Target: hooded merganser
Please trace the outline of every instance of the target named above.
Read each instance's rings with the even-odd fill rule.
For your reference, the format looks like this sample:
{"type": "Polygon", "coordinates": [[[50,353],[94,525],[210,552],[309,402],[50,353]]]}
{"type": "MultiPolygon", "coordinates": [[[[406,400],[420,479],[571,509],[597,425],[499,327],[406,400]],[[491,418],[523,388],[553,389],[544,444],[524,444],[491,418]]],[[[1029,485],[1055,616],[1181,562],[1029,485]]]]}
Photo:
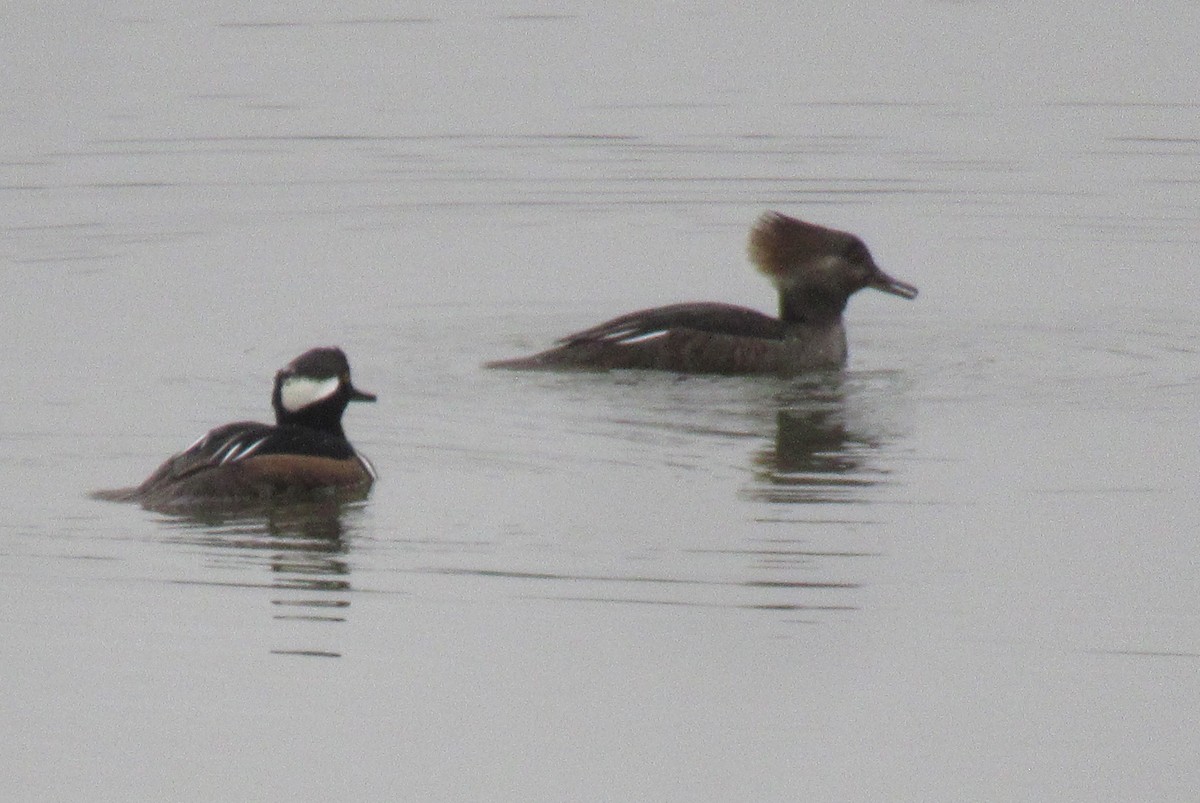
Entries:
{"type": "Polygon", "coordinates": [[[877,266],[863,241],[852,234],[808,223],[776,212],[766,212],[749,233],[749,255],[759,270],[773,281],[780,295],[780,318],[773,318],[751,309],[722,303],[683,303],[630,313],[562,338],[557,347],[530,356],[487,363],[487,367],[514,369],[652,369],[687,373],[792,375],[806,370],[844,366],[848,356],[842,314],[851,295],[867,286],[911,300],[918,294],[916,287],[889,277],[877,266]]]}
{"type": "Polygon", "coordinates": [[[302,354],[276,373],[272,398],[276,425],[249,422],[231,423],[208,432],[183,451],[169,458],[138,487],[95,492],[97,498],[119,501],[136,501],[148,508],[174,508],[229,503],[252,503],[329,494],[353,496],[367,492],[377,475],[369,461],[355,451],[346,438],[340,422],[343,412],[350,401],[375,401],[375,395],[358,390],[352,384],[347,356],[338,348],[315,348],[302,354]]]}

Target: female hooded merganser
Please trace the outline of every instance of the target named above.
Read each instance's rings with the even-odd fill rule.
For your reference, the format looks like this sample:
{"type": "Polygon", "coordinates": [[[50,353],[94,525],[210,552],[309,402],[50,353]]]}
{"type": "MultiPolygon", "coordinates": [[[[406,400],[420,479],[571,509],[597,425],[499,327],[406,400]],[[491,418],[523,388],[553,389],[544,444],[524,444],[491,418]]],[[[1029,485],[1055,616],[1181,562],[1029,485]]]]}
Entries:
{"type": "Polygon", "coordinates": [[[254,422],[231,423],[208,432],[183,451],[171,457],[138,487],[96,492],[96,498],[120,501],[136,501],[149,508],[174,508],[227,503],[253,503],[331,494],[353,496],[367,492],[377,475],[369,461],[357,453],[345,437],[341,424],[342,413],[350,401],[375,401],[376,397],[352,386],[347,356],[338,348],[314,348],[301,355],[276,373],[272,398],[277,423],[273,426],[254,422]]]}
{"type": "Polygon", "coordinates": [[[774,282],[780,295],[780,315],[777,319],[747,308],[721,303],[684,303],[634,312],[564,337],[557,347],[526,357],[487,363],[487,367],[515,369],[652,369],[688,373],[793,375],[806,370],[843,366],[847,360],[847,345],[842,315],[850,295],[869,286],[910,300],[917,295],[917,288],[888,276],[876,265],[864,242],[852,234],[815,225],[775,212],[767,212],[757,222],[750,232],[749,255],[758,268],[774,282]]]}

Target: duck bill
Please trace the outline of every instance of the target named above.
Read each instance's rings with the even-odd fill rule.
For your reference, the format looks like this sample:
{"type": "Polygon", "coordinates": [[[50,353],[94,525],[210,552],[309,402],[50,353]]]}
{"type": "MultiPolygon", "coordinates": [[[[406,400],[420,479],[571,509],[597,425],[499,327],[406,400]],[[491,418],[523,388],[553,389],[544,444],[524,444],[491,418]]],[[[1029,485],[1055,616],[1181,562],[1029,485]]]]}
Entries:
{"type": "Polygon", "coordinates": [[[365,392],[351,386],[350,389],[349,401],[371,402],[375,402],[377,398],[375,394],[365,392]]]}
{"type": "Polygon", "coordinates": [[[914,286],[891,277],[881,271],[879,271],[869,285],[878,290],[910,300],[914,298],[918,295],[918,289],[914,286]]]}

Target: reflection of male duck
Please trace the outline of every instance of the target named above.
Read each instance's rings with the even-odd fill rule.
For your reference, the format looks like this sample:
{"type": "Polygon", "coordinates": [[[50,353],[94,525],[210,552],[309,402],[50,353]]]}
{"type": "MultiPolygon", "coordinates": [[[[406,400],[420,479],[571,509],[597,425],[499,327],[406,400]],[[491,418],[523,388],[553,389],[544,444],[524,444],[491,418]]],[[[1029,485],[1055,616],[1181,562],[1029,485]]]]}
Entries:
{"type": "Polygon", "coordinates": [[[348,551],[344,536],[343,517],[359,510],[359,504],[345,504],[332,499],[319,502],[303,502],[277,505],[265,510],[240,513],[193,511],[171,515],[166,521],[174,532],[168,540],[202,546],[207,555],[227,560],[232,557],[240,564],[262,565],[278,576],[271,585],[281,588],[308,588],[322,590],[349,590],[350,565],[344,558],[348,551]]]}
{"type": "MultiPolygon", "coordinates": [[[[166,541],[198,546],[215,569],[234,563],[241,577],[245,577],[244,568],[262,568],[271,574],[267,583],[258,570],[247,579],[218,582],[222,586],[273,589],[271,602],[274,620],[329,623],[345,621],[350,605],[352,563],[347,560],[346,519],[362,511],[361,504],[344,504],[332,499],[315,502],[280,504],[259,512],[244,514],[198,511],[172,515],[166,520],[171,530],[166,541]]],[[[328,649],[328,639],[337,633],[323,628],[319,630],[287,630],[288,637],[317,638],[323,646],[314,648],[307,644],[295,649],[274,649],[273,653],[337,657],[340,652],[328,649]]]]}
{"type": "MultiPolygon", "coordinates": [[[[321,504],[278,507],[271,511],[267,524],[267,530],[270,535],[270,567],[276,578],[274,585],[279,588],[303,589],[325,591],[347,591],[351,590],[350,565],[344,558],[349,550],[343,538],[343,507],[332,501],[321,504]]],[[[307,600],[293,603],[276,602],[276,604],[304,604],[324,607],[325,603],[307,600]]]]}

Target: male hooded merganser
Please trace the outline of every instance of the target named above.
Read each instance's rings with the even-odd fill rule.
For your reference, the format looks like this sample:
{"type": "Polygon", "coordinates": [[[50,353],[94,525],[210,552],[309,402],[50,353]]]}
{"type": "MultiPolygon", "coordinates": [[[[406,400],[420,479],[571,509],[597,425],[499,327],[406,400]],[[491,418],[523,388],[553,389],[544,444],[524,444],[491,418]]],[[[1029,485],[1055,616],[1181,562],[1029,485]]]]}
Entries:
{"type": "Polygon", "coordinates": [[[340,422],[343,412],[350,401],[375,401],[376,397],[352,386],[347,356],[338,348],[314,348],[301,355],[276,373],[272,398],[276,425],[248,422],[231,423],[208,432],[183,451],[171,457],[138,487],[95,492],[96,498],[139,502],[149,508],[169,508],[293,499],[329,494],[353,496],[367,492],[377,475],[369,461],[357,453],[346,438],[340,422]]]}
{"type": "Polygon", "coordinates": [[[847,346],[842,314],[851,295],[867,286],[911,300],[917,295],[917,288],[888,276],[877,266],[863,241],[852,234],[815,225],[775,212],[767,212],[757,222],[750,232],[749,255],[760,271],[771,279],[779,291],[780,315],[777,319],[747,308],[721,303],[684,303],[634,312],[564,337],[557,347],[526,357],[487,363],[487,367],[518,369],[653,369],[685,373],[793,375],[806,370],[843,366],[847,360],[847,346]]]}

